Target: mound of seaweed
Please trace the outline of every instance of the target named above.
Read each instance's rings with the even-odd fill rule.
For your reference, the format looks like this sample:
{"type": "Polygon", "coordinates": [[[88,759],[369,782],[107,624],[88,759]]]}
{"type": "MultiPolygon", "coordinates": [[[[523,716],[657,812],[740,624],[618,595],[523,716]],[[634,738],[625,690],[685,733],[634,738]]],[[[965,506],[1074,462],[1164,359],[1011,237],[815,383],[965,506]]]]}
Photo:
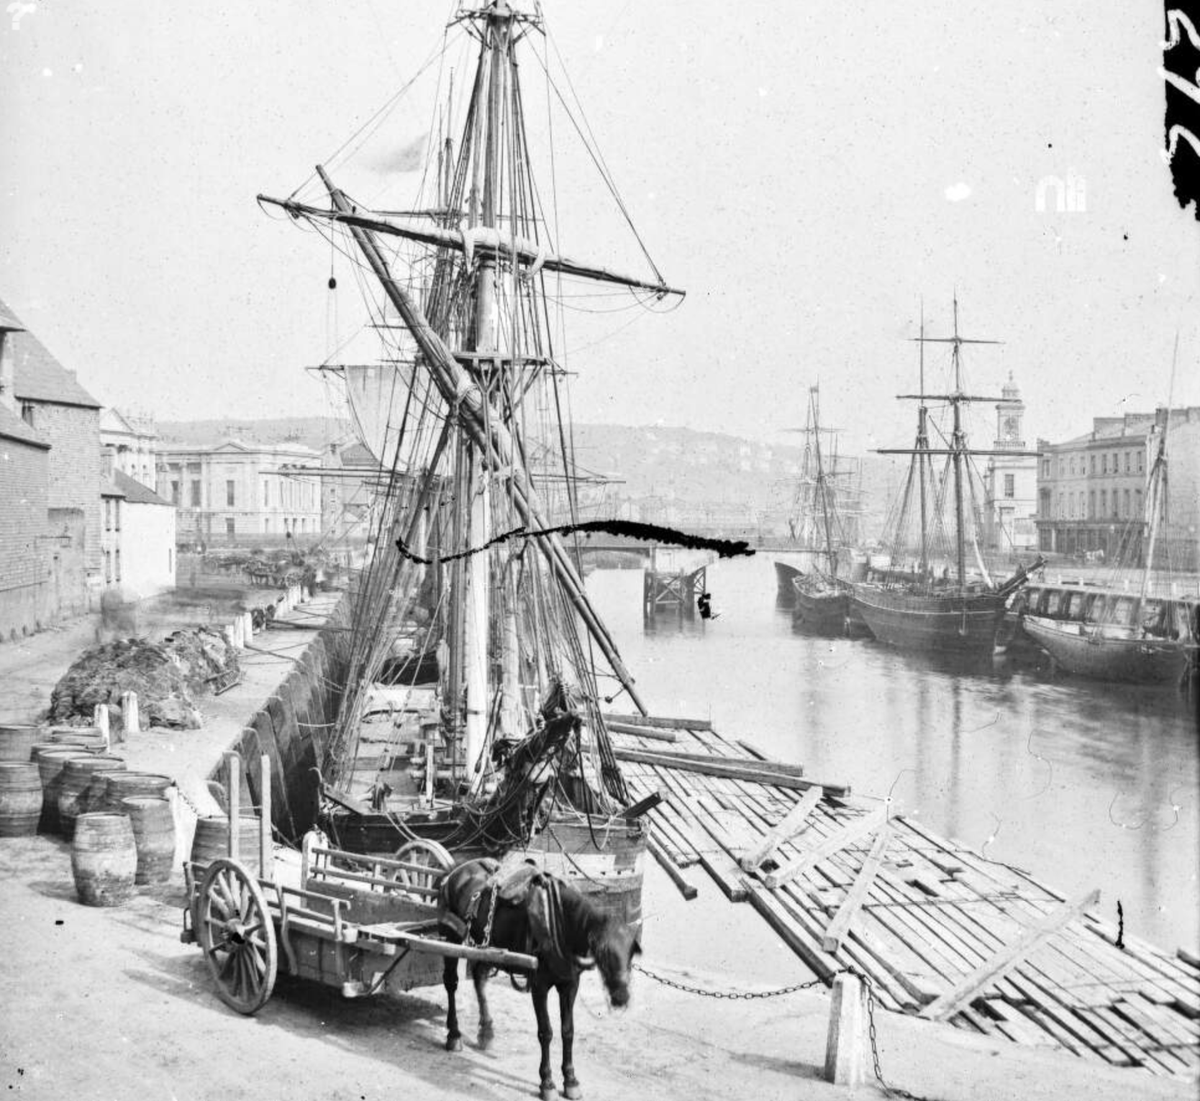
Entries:
{"type": "Polygon", "coordinates": [[[77,658],[52,691],[49,713],[50,722],[65,723],[81,718],[91,722],[96,704],[108,704],[111,721],[121,722],[120,705],[122,692],[137,692],[141,723],[151,726],[194,729],[201,725],[194,698],[207,692],[215,676],[238,672],[238,655],[223,634],[215,630],[199,627],[175,632],[160,643],[134,638],[117,640],[87,650],[77,658]]]}

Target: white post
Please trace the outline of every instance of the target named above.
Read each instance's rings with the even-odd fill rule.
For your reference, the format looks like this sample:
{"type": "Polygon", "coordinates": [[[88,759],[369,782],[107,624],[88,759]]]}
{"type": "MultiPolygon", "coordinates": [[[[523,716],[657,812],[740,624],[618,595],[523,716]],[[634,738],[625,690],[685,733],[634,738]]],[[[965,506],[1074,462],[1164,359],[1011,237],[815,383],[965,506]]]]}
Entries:
{"type": "Polygon", "coordinates": [[[140,733],[140,720],[138,699],[136,691],[129,690],[122,694],[121,702],[124,731],[125,735],[140,733]]]}
{"type": "Polygon", "coordinates": [[[272,794],[271,787],[272,781],[270,757],[264,753],[260,758],[260,867],[259,878],[273,882],[274,859],[272,840],[272,794]]]}
{"type": "Polygon", "coordinates": [[[249,642],[253,635],[253,617],[251,612],[246,612],[242,614],[243,628],[243,636],[244,644],[249,642]]]}
{"type": "Polygon", "coordinates": [[[861,1083],[863,1076],[864,1054],[864,1038],[867,1022],[866,989],[858,976],[843,973],[836,976],[833,984],[824,1073],[825,1080],[833,1084],[854,1087],[861,1083]]]}
{"type": "Polygon", "coordinates": [[[94,716],[93,725],[97,727],[103,736],[106,750],[111,749],[110,722],[108,708],[106,704],[96,704],[94,710],[94,716]]]}

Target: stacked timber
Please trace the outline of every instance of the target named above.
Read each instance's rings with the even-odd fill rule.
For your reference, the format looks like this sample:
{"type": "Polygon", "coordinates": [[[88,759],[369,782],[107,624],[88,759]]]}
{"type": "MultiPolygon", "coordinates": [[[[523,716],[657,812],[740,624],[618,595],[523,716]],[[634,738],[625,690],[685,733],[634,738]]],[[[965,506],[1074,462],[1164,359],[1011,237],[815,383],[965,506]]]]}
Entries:
{"type": "Polygon", "coordinates": [[[1182,950],[1173,954],[1124,936],[1098,917],[1099,891],[1070,901],[1018,869],[986,859],[960,843],[940,838],[911,819],[892,814],[884,800],[851,799],[847,784],[813,780],[797,766],[773,761],[749,743],[727,741],[705,724],[620,715],[608,724],[633,797],[662,796],[647,814],[653,821],[652,853],[686,897],[695,897],[694,869],[700,868],[732,902],[746,903],[771,926],[813,973],[827,982],[846,967],[864,974],[881,1006],[983,1033],[1165,1075],[1194,1077],[1200,1069],[1200,960],[1182,950]]]}

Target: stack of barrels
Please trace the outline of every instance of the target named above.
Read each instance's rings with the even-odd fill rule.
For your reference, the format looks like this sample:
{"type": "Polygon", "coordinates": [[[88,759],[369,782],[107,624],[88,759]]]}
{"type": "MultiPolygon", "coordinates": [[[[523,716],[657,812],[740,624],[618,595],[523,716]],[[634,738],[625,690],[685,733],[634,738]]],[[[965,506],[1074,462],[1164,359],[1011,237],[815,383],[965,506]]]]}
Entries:
{"type": "Polygon", "coordinates": [[[98,728],[52,727],[49,732],[34,726],[0,725],[0,837],[31,835],[37,832],[60,833],[72,842],[72,869],[79,898],[87,905],[115,906],[130,898],[136,885],[163,883],[170,878],[175,846],[174,814],[167,793],[173,782],[169,776],[128,771],[124,759],[105,752],[107,740],[98,728]]]}

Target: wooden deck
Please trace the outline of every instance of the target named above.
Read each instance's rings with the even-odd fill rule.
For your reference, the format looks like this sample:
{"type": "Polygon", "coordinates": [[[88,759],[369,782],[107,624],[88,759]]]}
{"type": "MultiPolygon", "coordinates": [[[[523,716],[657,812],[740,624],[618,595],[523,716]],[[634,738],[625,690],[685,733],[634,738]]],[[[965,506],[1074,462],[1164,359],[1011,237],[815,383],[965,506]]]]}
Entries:
{"type": "Polygon", "coordinates": [[[798,766],[782,768],[748,743],[728,741],[702,723],[619,716],[613,741],[631,790],[638,799],[660,790],[665,799],[650,812],[654,827],[651,850],[686,896],[698,870],[710,876],[727,897],[758,912],[813,972],[829,983],[837,970],[851,966],[869,977],[882,1006],[1036,1046],[1055,1047],[1117,1066],[1141,1067],[1155,1074],[1195,1077],[1200,1069],[1200,961],[1183,950],[1173,954],[1129,937],[1117,948],[1117,930],[1094,914],[1097,892],[1071,902],[1033,878],[935,834],[905,816],[889,816],[882,800],[852,797],[847,786],[804,779],[798,766]]]}

